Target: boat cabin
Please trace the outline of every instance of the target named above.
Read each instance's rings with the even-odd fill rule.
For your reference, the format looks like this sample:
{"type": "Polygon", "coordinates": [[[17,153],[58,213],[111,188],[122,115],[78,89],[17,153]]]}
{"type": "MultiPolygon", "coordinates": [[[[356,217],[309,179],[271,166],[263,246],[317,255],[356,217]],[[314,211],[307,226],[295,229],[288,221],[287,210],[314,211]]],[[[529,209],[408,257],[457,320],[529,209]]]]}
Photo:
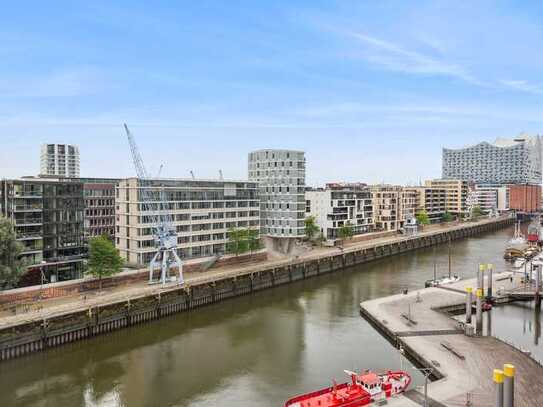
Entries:
{"type": "Polygon", "coordinates": [[[373,396],[374,395],[381,393],[382,389],[381,386],[381,382],[378,376],[374,373],[370,373],[358,376],[357,380],[360,385],[363,386],[365,390],[373,396]]]}

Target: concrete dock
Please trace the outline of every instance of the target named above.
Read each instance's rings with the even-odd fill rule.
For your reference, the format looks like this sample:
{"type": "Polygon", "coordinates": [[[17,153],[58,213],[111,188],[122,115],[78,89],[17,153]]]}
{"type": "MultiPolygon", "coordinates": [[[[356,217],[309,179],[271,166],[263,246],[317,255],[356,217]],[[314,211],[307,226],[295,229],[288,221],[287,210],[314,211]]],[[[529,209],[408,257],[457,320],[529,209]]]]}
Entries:
{"type": "MultiPolygon", "coordinates": [[[[465,406],[469,397],[473,406],[483,406],[494,407],[494,384],[492,380],[492,371],[508,363],[517,367],[515,396],[516,406],[543,407],[543,392],[533,390],[543,388],[543,367],[527,355],[507,344],[493,337],[469,336],[464,335],[464,325],[459,318],[455,318],[442,311],[446,307],[459,307],[466,303],[465,290],[466,286],[475,287],[477,282],[473,279],[464,281],[442,288],[429,288],[409,293],[369,301],[361,302],[361,314],[388,339],[397,347],[401,346],[408,357],[420,366],[434,369],[434,381],[429,386],[429,397],[445,406],[465,406]]],[[[509,289],[511,284],[502,274],[494,277],[494,287],[509,289]]]]}

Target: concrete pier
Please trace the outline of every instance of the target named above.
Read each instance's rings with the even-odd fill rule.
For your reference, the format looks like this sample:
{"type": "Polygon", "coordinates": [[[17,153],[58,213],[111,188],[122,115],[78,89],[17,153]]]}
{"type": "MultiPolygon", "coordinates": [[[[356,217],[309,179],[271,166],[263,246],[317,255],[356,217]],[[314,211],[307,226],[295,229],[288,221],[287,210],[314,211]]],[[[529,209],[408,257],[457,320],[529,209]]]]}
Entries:
{"type": "MultiPolygon", "coordinates": [[[[435,381],[429,387],[429,397],[445,406],[465,405],[468,394],[474,406],[495,407],[496,399],[496,384],[493,379],[494,369],[510,364],[516,367],[515,392],[516,406],[543,407],[543,393],[532,391],[543,386],[543,367],[527,355],[507,344],[493,337],[465,336],[464,322],[444,312],[447,308],[463,307],[466,303],[466,286],[478,285],[475,279],[460,282],[446,288],[430,288],[404,295],[398,295],[360,303],[361,314],[395,346],[401,345],[409,358],[419,366],[433,368],[435,381]],[[412,309],[412,314],[417,324],[407,324],[402,315],[409,305],[412,309]],[[417,295],[423,299],[419,302],[416,301],[417,295]]],[[[494,283],[505,275],[494,275],[494,283]]]]}

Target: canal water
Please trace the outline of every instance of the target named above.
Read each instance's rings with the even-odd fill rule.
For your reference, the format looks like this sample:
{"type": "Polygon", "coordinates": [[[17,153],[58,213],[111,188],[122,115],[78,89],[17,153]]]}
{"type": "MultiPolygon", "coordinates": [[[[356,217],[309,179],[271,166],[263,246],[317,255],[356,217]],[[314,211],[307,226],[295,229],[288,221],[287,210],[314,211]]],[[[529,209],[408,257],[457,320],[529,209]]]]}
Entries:
{"type": "MultiPolygon", "coordinates": [[[[422,378],[406,360],[359,315],[359,303],[365,300],[398,293],[405,288],[413,290],[423,287],[425,280],[432,278],[435,258],[439,275],[447,274],[447,244],[397,256],[216,304],[103,336],[0,364],[0,406],[280,406],[291,396],[329,386],[334,378],[339,382],[347,379],[342,370],[405,368],[413,373],[416,385],[422,384],[422,378]]],[[[451,248],[453,273],[467,278],[475,276],[478,264],[492,262],[498,271],[508,270],[510,265],[502,259],[504,246],[512,231],[509,229],[452,243],[451,248]]],[[[522,339],[529,328],[523,327],[522,317],[528,321],[532,315],[520,308],[514,316],[497,314],[492,321],[496,331],[506,337],[505,331],[514,329],[522,339]],[[519,323],[506,328],[498,328],[500,320],[520,317],[519,323]]]]}

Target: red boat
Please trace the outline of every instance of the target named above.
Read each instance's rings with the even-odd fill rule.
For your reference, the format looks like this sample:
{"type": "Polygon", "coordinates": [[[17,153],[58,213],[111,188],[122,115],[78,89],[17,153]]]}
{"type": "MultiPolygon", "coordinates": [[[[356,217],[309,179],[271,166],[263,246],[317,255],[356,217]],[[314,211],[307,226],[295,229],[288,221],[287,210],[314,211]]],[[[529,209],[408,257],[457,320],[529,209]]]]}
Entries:
{"type": "Polygon", "coordinates": [[[380,400],[387,399],[395,395],[400,394],[407,390],[412,380],[410,375],[406,372],[402,371],[389,372],[379,375],[368,371],[363,374],[357,374],[353,372],[345,371],[351,378],[351,383],[345,383],[338,386],[335,382],[332,387],[311,393],[292,398],[285,403],[285,407],[353,407],[366,406],[380,400]]]}

